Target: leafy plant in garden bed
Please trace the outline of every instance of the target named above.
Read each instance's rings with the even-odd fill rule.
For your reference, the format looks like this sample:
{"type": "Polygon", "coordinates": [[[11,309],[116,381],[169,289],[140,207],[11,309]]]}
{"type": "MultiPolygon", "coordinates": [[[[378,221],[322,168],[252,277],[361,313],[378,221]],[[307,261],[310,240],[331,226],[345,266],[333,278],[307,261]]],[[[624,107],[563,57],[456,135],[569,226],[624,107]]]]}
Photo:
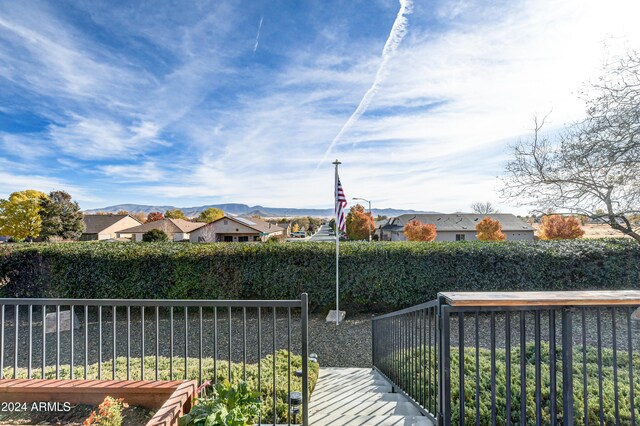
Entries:
{"type": "MultiPolygon", "coordinates": [[[[250,391],[260,391],[262,395],[261,411],[263,419],[273,419],[273,406],[274,384],[272,372],[273,364],[273,355],[267,355],[261,362],[261,373],[260,388],[258,384],[258,364],[246,364],[246,374],[242,363],[231,363],[231,383],[235,385],[245,381],[250,391]]],[[[276,410],[278,421],[287,422],[288,406],[287,400],[289,389],[287,381],[288,358],[286,350],[278,350],[276,354],[276,410]]],[[[229,365],[228,361],[218,359],[215,366],[217,380],[214,380],[214,360],[210,358],[202,358],[202,377],[216,383],[221,383],[229,378],[229,365]]],[[[173,377],[170,376],[170,359],[166,357],[158,357],[159,380],[182,380],[184,376],[184,358],[173,357],[173,377]]],[[[302,379],[294,375],[294,371],[302,369],[302,356],[291,354],[291,365],[290,390],[300,392],[302,388],[302,379]]],[[[195,358],[187,358],[187,379],[198,380],[199,359],[195,358]]],[[[145,359],[145,380],[155,380],[155,368],[156,358],[148,355],[145,359]]],[[[116,360],[116,379],[127,379],[127,359],[119,356],[116,360]]],[[[140,358],[132,358],[130,365],[130,380],[142,380],[140,358]]],[[[309,362],[309,388],[312,393],[318,378],[319,370],[318,363],[309,362]]],[[[112,363],[110,360],[102,363],[102,379],[111,379],[112,363]]],[[[88,373],[88,379],[98,379],[98,364],[89,364],[88,373]]],[[[59,379],[70,379],[70,372],[69,365],[60,365],[59,379]]],[[[56,379],[56,373],[55,366],[46,368],[45,375],[47,379],[56,379]]],[[[84,378],[84,366],[74,366],[74,378],[84,378]]],[[[27,378],[27,369],[19,368],[17,378],[27,378]]],[[[8,367],[3,370],[6,377],[13,377],[13,367],[8,367]]],[[[41,369],[33,368],[32,377],[41,378],[41,369]]]]}
{"type": "Polygon", "coordinates": [[[84,421],[84,426],[89,426],[93,425],[98,426],[122,426],[122,411],[130,406],[125,402],[123,398],[116,399],[108,395],[99,406],[97,411],[93,411],[89,417],[84,421]]]}
{"type": "Polygon", "coordinates": [[[251,422],[255,422],[258,419],[260,411],[260,392],[254,391],[250,391],[246,382],[240,382],[237,386],[233,386],[229,381],[225,380],[213,387],[212,395],[197,398],[196,403],[193,407],[190,412],[179,419],[179,426],[245,426],[251,422]]]}
{"type": "MultiPolygon", "coordinates": [[[[480,425],[492,424],[491,409],[491,351],[482,347],[479,351],[479,410],[480,425]]],[[[629,360],[627,351],[617,350],[617,386],[618,390],[620,425],[631,425],[630,400],[629,360]]],[[[587,347],[588,424],[600,424],[598,369],[598,348],[587,347]]],[[[603,410],[605,424],[616,424],[614,398],[614,372],[613,353],[612,349],[602,348],[603,410]]],[[[464,424],[475,424],[476,420],[475,394],[476,390],[476,355],[475,348],[465,348],[464,363],[465,415],[464,424]]],[[[527,425],[534,425],[536,412],[535,395],[535,344],[526,344],[526,411],[527,425]]],[[[496,349],[495,357],[496,415],[498,419],[506,419],[506,349],[496,349]]],[[[541,379],[542,424],[551,424],[550,397],[550,353],[548,343],[540,343],[541,379]]],[[[583,372],[582,368],[583,352],[581,347],[575,347],[574,352],[573,384],[575,425],[584,425],[583,372]]],[[[511,351],[511,424],[520,424],[520,348],[513,347],[511,351]]],[[[451,348],[451,378],[452,424],[458,424],[460,399],[459,352],[457,348],[451,348]]],[[[425,365],[429,359],[428,354],[429,348],[425,346],[413,350],[407,351],[406,355],[395,361],[401,364],[425,365]]],[[[562,347],[556,347],[557,419],[562,423],[562,347]]],[[[640,419],[640,382],[634,378],[634,390],[635,418],[640,419]]],[[[413,389],[417,389],[426,383],[421,375],[417,374],[413,378],[413,389]]],[[[640,355],[633,354],[633,372],[640,372],[640,355]]],[[[431,396],[437,394],[436,382],[432,380],[431,396]]],[[[432,356],[432,369],[436,360],[432,356]]]]}

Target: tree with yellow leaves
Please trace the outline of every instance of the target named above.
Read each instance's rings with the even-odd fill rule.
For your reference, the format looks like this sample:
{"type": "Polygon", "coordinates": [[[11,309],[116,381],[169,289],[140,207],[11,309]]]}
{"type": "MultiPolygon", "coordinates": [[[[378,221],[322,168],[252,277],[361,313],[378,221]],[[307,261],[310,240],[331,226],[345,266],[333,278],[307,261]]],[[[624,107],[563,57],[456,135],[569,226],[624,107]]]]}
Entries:
{"type": "Polygon", "coordinates": [[[546,240],[574,239],[582,237],[585,232],[582,228],[578,219],[572,216],[553,215],[543,216],[541,227],[539,229],[541,239],[546,240]]]}
{"type": "Polygon", "coordinates": [[[417,220],[411,220],[405,225],[404,230],[405,235],[409,241],[420,241],[429,242],[435,240],[437,233],[436,226],[433,224],[425,224],[417,220]]]}
{"type": "Polygon", "coordinates": [[[501,225],[499,221],[495,220],[488,216],[487,216],[476,225],[477,239],[481,241],[501,241],[506,239],[506,235],[501,231],[501,225]]]}
{"type": "Polygon", "coordinates": [[[10,195],[8,199],[0,199],[0,235],[10,236],[16,239],[21,240],[29,238],[37,238],[40,234],[42,223],[42,219],[39,213],[42,208],[41,203],[47,196],[42,192],[35,190],[24,190],[26,191],[15,192],[10,195]]]}

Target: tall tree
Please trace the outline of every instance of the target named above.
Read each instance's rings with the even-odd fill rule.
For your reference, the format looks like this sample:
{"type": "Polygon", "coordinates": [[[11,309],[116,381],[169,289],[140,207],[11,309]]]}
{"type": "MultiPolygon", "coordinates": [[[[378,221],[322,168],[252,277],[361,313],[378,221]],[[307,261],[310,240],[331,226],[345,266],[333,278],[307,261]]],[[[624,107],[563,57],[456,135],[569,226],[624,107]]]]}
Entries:
{"type": "Polygon", "coordinates": [[[0,199],[0,235],[7,235],[19,240],[30,238],[37,238],[40,234],[42,222],[40,214],[42,200],[46,198],[45,194],[39,191],[33,190],[23,190],[25,191],[15,192],[10,195],[8,199],[0,199]]]}
{"type": "Polygon", "coordinates": [[[201,212],[196,219],[197,223],[198,222],[210,223],[219,219],[224,216],[224,212],[218,208],[214,208],[210,207],[201,212]]]}
{"type": "Polygon", "coordinates": [[[422,241],[427,242],[435,240],[437,233],[436,226],[433,224],[425,224],[415,219],[410,221],[405,225],[404,230],[405,235],[409,241],[422,241]]]}
{"type": "Polygon", "coordinates": [[[365,209],[361,204],[356,204],[350,208],[350,210],[346,217],[346,230],[349,240],[368,240],[371,232],[372,235],[374,225],[372,215],[365,211],[365,209]]]}
{"type": "Polygon", "coordinates": [[[40,236],[46,240],[56,237],[66,240],[78,240],[84,231],[85,227],[82,214],[78,203],[72,200],[71,196],[66,191],[53,191],[45,198],[41,200],[41,209],[39,213],[42,220],[42,226],[40,236]]]}
{"type": "Polygon", "coordinates": [[[163,213],[159,212],[152,212],[147,215],[146,223],[147,222],[152,222],[162,220],[164,219],[164,217],[163,213]]]}
{"type": "Polygon", "coordinates": [[[507,163],[503,195],[523,205],[533,205],[540,211],[551,211],[586,215],[591,221],[604,223],[640,242],[640,232],[628,218],[640,211],[640,116],[640,55],[632,53],[607,69],[607,73],[591,87],[586,99],[586,119],[570,126],[554,142],[541,133],[545,120],[535,120],[532,139],[518,142],[513,148],[513,159],[507,163]]]}
{"type": "Polygon", "coordinates": [[[486,215],[489,214],[494,214],[499,213],[499,210],[493,206],[493,205],[489,200],[484,202],[478,202],[472,203],[470,207],[473,213],[486,215]]]}
{"type": "Polygon", "coordinates": [[[477,239],[481,241],[501,241],[506,239],[506,235],[501,231],[501,225],[499,221],[487,216],[476,225],[477,239]]]}
{"type": "Polygon", "coordinates": [[[178,209],[170,209],[165,212],[164,215],[165,218],[177,219],[181,219],[185,220],[187,219],[185,215],[182,210],[178,209]]]}
{"type": "Polygon", "coordinates": [[[146,215],[142,212],[137,212],[130,215],[141,223],[145,223],[147,219],[147,215],[146,215]]]}
{"type": "Polygon", "coordinates": [[[120,210],[115,214],[120,215],[127,215],[130,213],[126,210],[120,210]]]}
{"type": "Polygon", "coordinates": [[[546,240],[572,239],[581,238],[585,232],[582,228],[579,220],[575,217],[558,215],[543,216],[541,225],[539,229],[541,239],[546,240]]]}

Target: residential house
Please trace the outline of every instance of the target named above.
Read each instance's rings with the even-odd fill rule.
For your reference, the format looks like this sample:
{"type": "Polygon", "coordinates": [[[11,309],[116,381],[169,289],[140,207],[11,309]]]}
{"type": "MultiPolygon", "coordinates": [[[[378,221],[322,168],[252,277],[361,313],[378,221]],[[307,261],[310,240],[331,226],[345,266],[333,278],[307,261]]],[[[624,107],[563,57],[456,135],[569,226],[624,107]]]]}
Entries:
{"type": "Polygon", "coordinates": [[[127,214],[121,215],[116,214],[110,215],[84,214],[83,219],[85,226],[85,230],[80,238],[81,241],[104,240],[119,238],[131,238],[131,234],[120,232],[126,229],[140,225],[139,221],[127,214]]]}
{"type": "Polygon", "coordinates": [[[436,225],[437,235],[435,241],[453,241],[476,240],[477,236],[476,226],[484,217],[489,216],[493,219],[499,221],[507,240],[521,240],[530,241],[534,240],[534,228],[528,223],[512,214],[478,214],[457,213],[453,214],[407,214],[389,219],[386,223],[382,222],[376,230],[378,237],[381,241],[405,241],[404,226],[410,221],[415,219],[423,223],[436,225]]]}
{"type": "Polygon", "coordinates": [[[165,219],[150,222],[121,231],[119,234],[131,234],[133,237],[133,241],[142,241],[143,234],[154,229],[158,229],[164,231],[168,236],[170,241],[186,241],[190,240],[190,235],[196,230],[206,225],[206,223],[196,222],[191,222],[186,220],[180,219],[165,218],[165,219]]]}
{"type": "Polygon", "coordinates": [[[235,217],[225,216],[204,226],[203,226],[191,233],[190,238],[190,242],[263,242],[272,237],[283,238],[285,234],[286,230],[279,226],[257,218],[235,217]]]}

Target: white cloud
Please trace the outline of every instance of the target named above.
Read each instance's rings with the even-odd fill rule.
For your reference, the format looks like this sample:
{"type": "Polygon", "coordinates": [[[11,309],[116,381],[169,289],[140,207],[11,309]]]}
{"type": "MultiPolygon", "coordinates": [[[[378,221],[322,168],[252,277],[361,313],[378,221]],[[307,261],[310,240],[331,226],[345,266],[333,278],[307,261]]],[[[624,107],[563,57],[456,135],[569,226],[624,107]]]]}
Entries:
{"type": "MultiPolygon", "coordinates": [[[[59,163],[100,159],[93,174],[112,183],[111,202],[153,202],[174,199],[176,204],[221,201],[246,202],[272,206],[331,207],[333,194],[331,157],[314,173],[314,167],[376,77],[383,40],[335,38],[329,24],[318,37],[325,43],[282,48],[282,66],[269,69],[233,64],[237,50],[234,41],[237,19],[231,6],[219,4],[210,15],[199,9],[185,19],[191,24],[176,32],[162,25],[163,8],[140,15],[141,23],[129,18],[126,9],[108,8],[91,12],[94,20],[103,26],[117,21],[127,33],[156,45],[173,63],[162,73],[152,73],[134,57],[120,61],[44,11],[35,11],[36,18],[28,18],[26,12],[0,21],[0,54],[9,65],[0,69],[0,75],[40,95],[53,97],[63,110],[46,109],[56,118],[48,130],[43,155],[57,148],[67,156],[59,163]],[[217,91],[246,81],[252,85],[218,102],[217,91]],[[24,55],[15,55],[16,47],[24,48],[24,55]]],[[[632,0],[594,1],[510,1],[492,5],[472,0],[444,2],[416,2],[406,36],[393,58],[386,63],[387,78],[379,84],[366,112],[337,142],[332,153],[343,161],[341,178],[348,196],[359,196],[386,203],[376,207],[401,207],[445,211],[461,210],[479,199],[497,201],[498,175],[506,158],[506,144],[529,134],[533,116],[553,110],[550,124],[556,127],[581,117],[584,109],[578,93],[585,82],[597,77],[608,52],[613,55],[640,42],[640,27],[635,23],[640,7],[632,0]]],[[[12,169],[14,185],[28,184],[25,170],[12,169]]],[[[250,57],[255,28],[254,21],[243,45],[250,57]]],[[[12,154],[28,151],[27,140],[16,141],[12,154]]],[[[340,35],[348,34],[349,26],[341,22],[340,35]]],[[[38,172],[36,184],[49,179],[38,172]]],[[[388,9],[390,21],[398,10],[388,9]]]]}

